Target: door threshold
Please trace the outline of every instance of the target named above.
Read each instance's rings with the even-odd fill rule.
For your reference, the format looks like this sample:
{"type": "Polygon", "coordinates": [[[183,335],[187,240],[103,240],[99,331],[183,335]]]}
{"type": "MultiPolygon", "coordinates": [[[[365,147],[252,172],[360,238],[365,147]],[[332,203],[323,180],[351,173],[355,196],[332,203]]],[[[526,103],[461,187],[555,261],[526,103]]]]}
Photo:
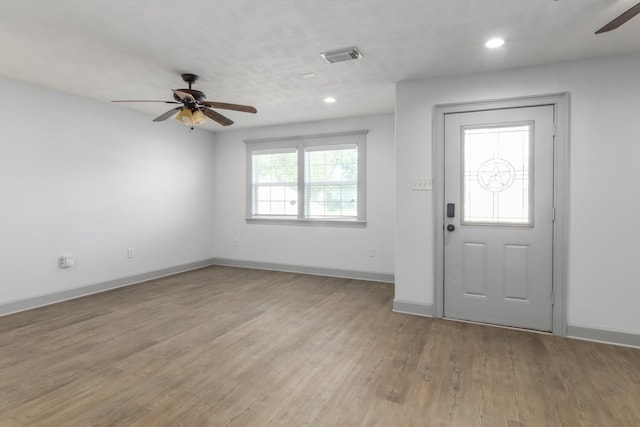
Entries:
{"type": "Polygon", "coordinates": [[[549,331],[545,331],[533,329],[503,325],[488,323],[460,319],[443,317],[442,319],[449,321],[465,323],[498,328],[528,332],[538,333],[539,334],[553,336],[553,333],[549,331]]]}

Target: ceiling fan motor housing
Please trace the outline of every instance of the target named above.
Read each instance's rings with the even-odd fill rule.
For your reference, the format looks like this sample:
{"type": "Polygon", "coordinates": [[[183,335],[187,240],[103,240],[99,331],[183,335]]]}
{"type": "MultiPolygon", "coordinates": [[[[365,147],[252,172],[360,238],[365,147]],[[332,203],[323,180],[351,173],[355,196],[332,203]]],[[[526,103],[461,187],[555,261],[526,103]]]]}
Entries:
{"type": "MultiPolygon", "coordinates": [[[[198,103],[203,101],[206,99],[206,95],[202,92],[198,90],[190,89],[178,89],[179,91],[184,92],[191,94],[198,103]]],[[[176,101],[180,102],[184,102],[185,101],[181,98],[174,92],[173,96],[176,101]]]]}

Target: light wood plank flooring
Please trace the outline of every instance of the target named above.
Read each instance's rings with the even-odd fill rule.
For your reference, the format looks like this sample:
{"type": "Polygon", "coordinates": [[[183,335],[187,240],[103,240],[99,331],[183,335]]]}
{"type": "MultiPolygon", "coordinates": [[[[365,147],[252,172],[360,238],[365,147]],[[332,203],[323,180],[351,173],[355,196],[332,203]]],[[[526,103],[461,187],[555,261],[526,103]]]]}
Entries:
{"type": "Polygon", "coordinates": [[[560,338],[542,334],[391,313],[393,287],[389,284],[225,267],[211,267],[0,318],[0,426],[489,426],[640,426],[640,350],[560,338]]]}

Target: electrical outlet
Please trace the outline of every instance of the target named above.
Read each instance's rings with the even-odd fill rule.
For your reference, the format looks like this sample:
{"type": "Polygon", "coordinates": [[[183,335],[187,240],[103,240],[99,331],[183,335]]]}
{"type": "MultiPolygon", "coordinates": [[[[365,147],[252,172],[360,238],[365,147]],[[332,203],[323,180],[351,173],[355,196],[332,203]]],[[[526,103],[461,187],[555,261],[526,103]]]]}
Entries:
{"type": "Polygon", "coordinates": [[[75,264],[75,258],[68,256],[63,255],[59,257],[59,264],[60,268],[69,268],[74,266],[75,264]]]}
{"type": "Polygon", "coordinates": [[[376,251],[375,247],[371,246],[370,248],[369,246],[369,257],[375,257],[376,255],[376,251]]]}
{"type": "Polygon", "coordinates": [[[127,251],[127,258],[130,259],[134,258],[134,248],[128,248],[127,251]]]}

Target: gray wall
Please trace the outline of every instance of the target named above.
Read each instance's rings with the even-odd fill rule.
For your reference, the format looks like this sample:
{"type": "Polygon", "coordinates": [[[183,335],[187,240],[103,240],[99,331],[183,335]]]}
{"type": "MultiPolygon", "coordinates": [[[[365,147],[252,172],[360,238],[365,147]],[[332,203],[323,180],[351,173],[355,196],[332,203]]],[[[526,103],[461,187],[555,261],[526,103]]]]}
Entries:
{"type": "Polygon", "coordinates": [[[212,257],[213,203],[211,191],[214,135],[209,132],[193,131],[176,123],[151,123],[151,117],[112,106],[0,78],[0,91],[5,101],[0,104],[0,248],[0,305],[203,260],[212,257]],[[77,266],[67,269],[58,268],[58,257],[64,254],[76,256],[77,266]],[[127,260],[127,250],[134,247],[134,258],[127,260]]]}
{"type": "Polygon", "coordinates": [[[373,273],[392,276],[394,269],[394,160],[394,115],[384,115],[248,129],[221,133],[216,135],[215,152],[215,199],[214,256],[225,260],[244,261],[310,267],[331,270],[344,270],[373,273]],[[246,224],[246,159],[244,139],[296,136],[367,129],[367,200],[367,228],[319,227],[292,225],[246,224]],[[369,247],[375,247],[375,257],[369,257],[369,247]]]}
{"type": "Polygon", "coordinates": [[[433,219],[432,193],[409,191],[411,176],[432,175],[432,127],[434,105],[564,92],[570,92],[570,193],[566,196],[569,206],[568,229],[568,322],[570,326],[640,334],[640,311],[637,307],[640,296],[640,282],[636,268],[640,230],[634,222],[640,214],[640,200],[638,186],[640,178],[640,87],[638,83],[640,55],[636,54],[489,73],[439,78],[397,84],[396,133],[396,160],[397,176],[396,199],[396,247],[395,264],[397,300],[427,307],[433,303],[433,219]]]}

